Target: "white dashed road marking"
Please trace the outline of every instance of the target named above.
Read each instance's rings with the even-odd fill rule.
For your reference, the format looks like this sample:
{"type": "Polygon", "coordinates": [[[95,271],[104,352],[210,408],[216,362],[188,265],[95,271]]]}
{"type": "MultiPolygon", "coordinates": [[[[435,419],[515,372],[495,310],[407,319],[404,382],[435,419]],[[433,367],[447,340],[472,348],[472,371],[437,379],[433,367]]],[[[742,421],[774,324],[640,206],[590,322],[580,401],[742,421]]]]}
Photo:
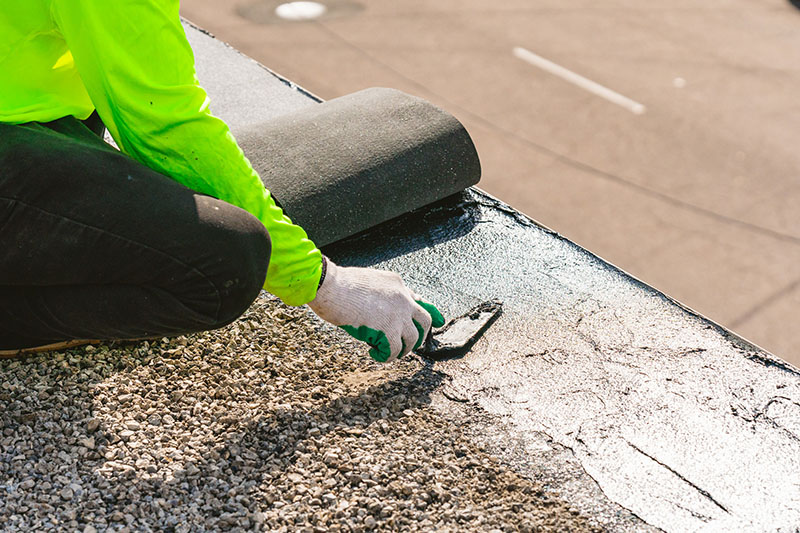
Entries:
{"type": "Polygon", "coordinates": [[[635,114],[643,114],[646,109],[644,105],[622,95],[608,88],[571,71],[524,48],[516,47],[512,50],[514,56],[526,62],[561,78],[581,88],[629,110],[635,114]]]}

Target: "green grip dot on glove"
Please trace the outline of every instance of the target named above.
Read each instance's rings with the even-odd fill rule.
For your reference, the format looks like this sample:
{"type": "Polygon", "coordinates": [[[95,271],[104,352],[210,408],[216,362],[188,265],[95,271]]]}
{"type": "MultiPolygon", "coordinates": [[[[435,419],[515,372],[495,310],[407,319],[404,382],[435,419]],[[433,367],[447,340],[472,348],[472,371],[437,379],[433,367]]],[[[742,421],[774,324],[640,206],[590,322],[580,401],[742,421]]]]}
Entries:
{"type": "MultiPolygon", "coordinates": [[[[390,358],[391,352],[390,344],[386,334],[382,331],[363,326],[357,328],[349,325],[344,325],[339,327],[356,339],[364,342],[371,346],[369,354],[373,359],[379,362],[385,362],[390,358]]],[[[445,323],[444,318],[439,310],[433,305],[420,300],[415,301],[432,316],[432,327],[442,327],[445,323]]],[[[412,321],[418,332],[418,338],[414,346],[413,350],[419,349],[426,337],[426,332],[416,319],[412,321]]],[[[403,348],[401,352],[405,352],[405,343],[403,343],[403,348]]]]}
{"type": "Polygon", "coordinates": [[[361,326],[357,328],[353,326],[345,325],[339,327],[356,339],[364,342],[371,346],[368,354],[375,360],[381,362],[386,362],[391,354],[390,344],[386,335],[383,331],[376,330],[365,326],[361,326]]]}
{"type": "Polygon", "coordinates": [[[419,300],[415,301],[432,316],[432,327],[437,328],[444,326],[445,320],[443,316],[439,310],[433,305],[429,303],[419,300]]]}

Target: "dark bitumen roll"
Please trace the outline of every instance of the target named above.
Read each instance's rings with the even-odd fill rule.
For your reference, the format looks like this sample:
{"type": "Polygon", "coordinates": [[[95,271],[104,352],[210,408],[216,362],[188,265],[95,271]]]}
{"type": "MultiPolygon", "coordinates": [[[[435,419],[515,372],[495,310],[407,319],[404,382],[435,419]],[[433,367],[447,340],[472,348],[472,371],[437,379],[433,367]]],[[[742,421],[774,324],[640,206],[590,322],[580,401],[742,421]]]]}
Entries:
{"type": "Polygon", "coordinates": [[[326,245],[458,192],[478,182],[480,178],[479,158],[469,135],[457,119],[426,101],[392,89],[372,88],[312,106],[303,108],[261,124],[250,125],[236,131],[237,140],[270,191],[293,221],[303,227],[318,246],[326,245]]]}

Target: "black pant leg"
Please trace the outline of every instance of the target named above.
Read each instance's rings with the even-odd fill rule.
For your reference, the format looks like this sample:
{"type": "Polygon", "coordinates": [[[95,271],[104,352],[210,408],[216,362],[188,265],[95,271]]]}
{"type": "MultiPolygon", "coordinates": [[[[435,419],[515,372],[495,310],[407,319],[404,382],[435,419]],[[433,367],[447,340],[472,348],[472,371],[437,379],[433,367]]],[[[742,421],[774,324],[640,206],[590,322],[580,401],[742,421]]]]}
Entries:
{"type": "Polygon", "coordinates": [[[263,226],[254,216],[230,204],[194,192],[109,147],[77,119],[67,118],[48,124],[0,125],[0,349],[10,349],[80,338],[115,339],[178,334],[220,327],[234,320],[250,305],[263,284],[270,254],[269,236],[263,226]]]}

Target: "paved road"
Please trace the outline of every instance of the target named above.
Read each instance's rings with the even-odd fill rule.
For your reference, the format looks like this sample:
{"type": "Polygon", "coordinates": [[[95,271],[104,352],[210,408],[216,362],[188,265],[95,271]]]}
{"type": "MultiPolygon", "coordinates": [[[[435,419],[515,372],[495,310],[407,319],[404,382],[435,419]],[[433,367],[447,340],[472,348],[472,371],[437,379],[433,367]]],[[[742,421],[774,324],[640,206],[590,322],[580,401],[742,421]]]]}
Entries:
{"type": "Polygon", "coordinates": [[[800,365],[800,248],[800,154],[796,141],[800,126],[800,12],[785,0],[710,0],[703,3],[673,0],[650,5],[634,0],[579,1],[485,0],[372,0],[361,5],[330,0],[329,17],[313,22],[281,23],[271,15],[278,1],[184,0],[182,14],[276,71],[327,99],[372,86],[390,86],[425,97],[459,117],[474,137],[485,169],[481,187],[655,287],[785,359],[800,365]],[[589,80],[644,107],[624,103],[610,93],[597,95],[589,80]],[[569,72],[551,68],[534,56],[550,61],[569,72]]]}

